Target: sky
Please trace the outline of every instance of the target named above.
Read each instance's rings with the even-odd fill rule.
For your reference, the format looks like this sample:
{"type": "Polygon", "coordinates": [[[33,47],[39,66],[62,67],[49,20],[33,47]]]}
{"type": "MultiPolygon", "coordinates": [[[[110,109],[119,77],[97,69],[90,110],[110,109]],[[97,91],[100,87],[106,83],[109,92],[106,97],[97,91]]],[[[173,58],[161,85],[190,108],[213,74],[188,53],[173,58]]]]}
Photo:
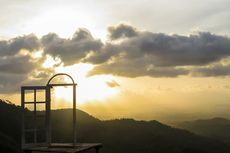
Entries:
{"type": "MultiPolygon", "coordinates": [[[[226,0],[141,0],[119,0],[115,1],[97,0],[67,0],[63,1],[57,0],[20,0],[14,1],[0,0],[0,98],[9,100],[20,106],[20,86],[27,85],[45,85],[48,79],[54,74],[64,72],[72,75],[78,84],[77,91],[77,107],[101,119],[126,118],[132,118],[144,120],[157,120],[169,122],[202,118],[221,117],[229,118],[230,98],[230,28],[230,12],[229,7],[230,1],[226,0]]],[[[53,109],[71,107],[71,89],[65,88],[56,88],[53,92],[53,109]]],[[[32,95],[28,92],[28,99],[32,100],[32,95]]],[[[69,82],[67,78],[61,81],[69,82]]]]}

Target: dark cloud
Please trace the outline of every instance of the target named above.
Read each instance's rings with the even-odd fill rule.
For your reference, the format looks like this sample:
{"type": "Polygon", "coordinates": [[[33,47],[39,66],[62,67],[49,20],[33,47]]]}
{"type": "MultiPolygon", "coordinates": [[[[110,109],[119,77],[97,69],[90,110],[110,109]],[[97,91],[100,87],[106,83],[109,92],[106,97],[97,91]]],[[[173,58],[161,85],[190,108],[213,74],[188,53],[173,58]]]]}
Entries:
{"type": "Polygon", "coordinates": [[[46,69],[42,68],[42,64],[45,60],[45,56],[40,57],[38,58],[33,56],[33,54],[37,52],[41,48],[41,44],[39,39],[35,36],[36,35],[31,34],[30,35],[26,35],[24,36],[11,39],[10,40],[0,41],[0,93],[9,93],[19,91],[21,85],[24,85],[33,80],[40,81],[38,80],[42,80],[46,77],[44,76],[41,78],[35,77],[35,73],[36,74],[44,72],[51,74],[51,72],[46,69]]]}
{"type": "Polygon", "coordinates": [[[26,55],[27,56],[11,56],[3,57],[5,58],[0,57],[0,68],[1,72],[16,74],[22,74],[31,72],[34,69],[38,66],[36,62],[33,62],[30,56],[26,55]]]}
{"type": "Polygon", "coordinates": [[[0,73],[0,93],[11,93],[20,92],[20,88],[21,86],[32,85],[46,85],[47,82],[50,77],[54,74],[54,69],[50,70],[45,69],[41,70],[35,69],[30,73],[19,74],[5,73],[0,73]]]}
{"type": "Polygon", "coordinates": [[[80,29],[74,34],[72,39],[65,39],[61,38],[55,34],[51,33],[42,37],[41,41],[43,45],[45,53],[51,55],[55,57],[59,57],[63,61],[65,65],[69,65],[74,64],[80,62],[83,58],[87,56],[88,53],[99,50],[103,45],[101,41],[93,38],[89,31],[85,29],[80,29]]]}
{"type": "Polygon", "coordinates": [[[112,88],[117,87],[119,87],[121,85],[118,83],[114,80],[113,80],[111,81],[106,82],[107,85],[112,88]]]}
{"type": "Polygon", "coordinates": [[[145,52],[142,53],[153,57],[154,61],[153,61],[155,65],[162,66],[177,66],[198,65],[203,65],[211,63],[219,60],[225,57],[230,55],[230,39],[226,37],[219,36],[208,33],[200,33],[197,35],[191,35],[187,37],[186,36],[172,35],[173,36],[162,34],[144,33],[143,36],[133,41],[131,41],[129,45],[140,44],[135,47],[139,47],[140,51],[145,52]]]}
{"type": "Polygon", "coordinates": [[[226,76],[230,75],[230,64],[222,65],[224,64],[219,63],[211,66],[210,66],[199,68],[195,68],[191,71],[191,75],[197,77],[208,77],[213,76],[211,77],[216,76],[226,76]]]}
{"type": "Polygon", "coordinates": [[[162,34],[158,34],[147,32],[142,32],[138,36],[130,38],[131,39],[126,39],[120,43],[119,49],[119,53],[125,54],[126,58],[131,60],[134,58],[139,58],[146,57],[153,64],[157,66],[178,66],[199,65],[203,65],[211,63],[219,60],[225,57],[230,55],[230,39],[225,37],[219,36],[214,35],[209,33],[200,33],[197,35],[191,35],[187,37],[186,36],[172,35],[173,36],[162,34]]]}
{"type": "Polygon", "coordinates": [[[129,25],[121,24],[119,25],[114,27],[114,26],[109,27],[108,29],[109,33],[109,37],[111,40],[115,40],[121,38],[129,37],[133,37],[137,35],[138,34],[137,30],[133,27],[129,25]]]}
{"type": "Polygon", "coordinates": [[[121,49],[120,46],[120,45],[113,44],[109,43],[106,43],[100,50],[96,52],[92,52],[92,54],[93,55],[89,56],[82,61],[84,62],[88,62],[94,64],[101,64],[108,61],[109,60],[113,59],[113,57],[115,57],[119,54],[121,49]]]}
{"type": "Polygon", "coordinates": [[[5,58],[0,57],[0,93],[6,93],[19,92],[20,88],[20,86],[25,85],[45,85],[46,81],[54,74],[54,68],[50,69],[41,67],[43,62],[45,62],[43,58],[39,59],[35,59],[28,55],[22,56],[16,55],[18,56],[11,56],[3,57],[5,58]]]}
{"type": "Polygon", "coordinates": [[[16,54],[22,49],[23,49],[31,51],[35,51],[33,50],[39,49],[40,45],[39,40],[35,35],[31,34],[30,35],[26,35],[21,37],[16,37],[18,38],[11,39],[7,41],[0,41],[0,56],[11,56],[16,54]]]}
{"type": "Polygon", "coordinates": [[[121,63],[115,63],[111,64],[105,64],[97,66],[91,71],[90,70],[89,75],[106,74],[111,74],[120,76],[131,77],[147,76],[156,77],[176,77],[180,75],[186,75],[190,72],[187,70],[182,68],[166,67],[157,67],[149,68],[144,65],[136,65],[136,63],[130,64],[132,63],[127,64],[121,63]]]}
{"type": "MultiPolygon", "coordinates": [[[[40,39],[32,34],[14,38],[9,40],[4,40],[0,41],[0,92],[14,92],[20,85],[31,84],[40,84],[45,83],[50,76],[54,73],[54,68],[43,68],[42,64],[45,60],[47,55],[60,58],[64,65],[70,65],[82,62],[95,64],[94,68],[88,75],[105,74],[110,74],[129,77],[149,76],[152,77],[176,77],[182,75],[199,76],[203,77],[212,76],[226,76],[230,75],[230,66],[229,62],[230,48],[230,39],[225,36],[221,36],[205,32],[201,32],[197,34],[187,36],[175,35],[169,35],[161,33],[154,33],[146,31],[140,31],[129,25],[122,24],[108,28],[109,36],[109,40],[103,44],[100,39],[95,39],[87,29],[80,29],[75,32],[72,38],[68,39],[59,37],[56,33],[50,33],[44,36],[40,39]],[[43,50],[43,55],[38,58],[33,57],[33,53],[39,50],[43,50]]],[[[112,87],[119,85],[109,81],[108,85],[112,87]]]]}
{"type": "Polygon", "coordinates": [[[20,86],[21,86],[23,81],[27,80],[27,76],[23,74],[17,74],[11,75],[13,74],[3,73],[1,71],[0,76],[0,93],[10,93],[15,92],[20,90],[20,86]]]}
{"type": "Polygon", "coordinates": [[[50,69],[40,68],[37,64],[37,67],[33,69],[29,72],[27,72],[21,73],[23,72],[18,73],[10,71],[8,72],[2,72],[1,70],[0,77],[0,93],[6,93],[19,92],[21,86],[24,85],[46,85],[47,80],[54,74],[54,68],[50,69]]]}
{"type": "MultiPolygon", "coordinates": [[[[201,67],[212,63],[217,62],[224,58],[228,57],[230,54],[230,39],[224,36],[220,36],[205,32],[201,32],[195,35],[184,36],[176,35],[168,35],[160,33],[155,33],[143,31],[139,31],[135,30],[135,35],[132,35],[132,37],[128,37],[117,42],[116,41],[105,44],[102,50],[98,52],[94,52],[86,61],[98,64],[90,73],[90,75],[96,74],[107,73],[124,76],[136,77],[139,76],[148,76],[159,77],[163,76],[168,77],[175,77],[179,75],[186,75],[190,73],[191,69],[185,67],[192,66],[201,67]]],[[[118,38],[124,34],[126,34],[125,29],[129,34],[130,29],[136,29],[129,26],[128,25],[129,29],[120,27],[125,27],[123,25],[115,27],[110,29],[114,29],[110,30],[111,34],[116,33],[116,29],[123,29],[117,31],[123,31],[117,33],[124,33],[112,38],[118,38]]],[[[220,76],[225,73],[219,71],[220,76]]]]}

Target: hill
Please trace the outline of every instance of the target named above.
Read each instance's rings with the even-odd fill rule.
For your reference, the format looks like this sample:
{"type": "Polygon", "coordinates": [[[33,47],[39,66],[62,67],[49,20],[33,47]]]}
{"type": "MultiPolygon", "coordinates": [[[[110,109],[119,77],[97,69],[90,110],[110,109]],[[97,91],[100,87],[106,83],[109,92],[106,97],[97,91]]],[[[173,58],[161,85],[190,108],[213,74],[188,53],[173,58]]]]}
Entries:
{"type": "MultiPolygon", "coordinates": [[[[103,143],[103,148],[100,153],[139,153],[143,152],[146,153],[150,152],[159,153],[223,153],[229,153],[230,148],[222,142],[196,135],[188,131],[174,128],[163,124],[157,121],[138,121],[131,119],[121,119],[105,121],[101,121],[82,111],[77,110],[77,120],[78,142],[99,142],[103,143]]],[[[12,150],[19,147],[20,141],[20,107],[15,105],[0,101],[0,121],[1,123],[0,132],[4,134],[4,137],[10,137],[9,141],[13,140],[10,146],[12,146],[11,150],[9,149],[8,153],[20,152],[19,150],[12,150]]],[[[66,141],[70,140],[71,132],[72,110],[70,109],[52,110],[52,130],[53,140],[56,142],[66,141]]],[[[0,142],[0,152],[5,152],[6,148],[0,142]]],[[[32,113],[29,110],[28,113],[32,113]]]]}
{"type": "Polygon", "coordinates": [[[194,133],[208,137],[222,141],[230,145],[230,120],[223,118],[214,118],[210,119],[202,120],[188,121],[178,124],[178,127],[189,130],[190,131],[194,133]]]}
{"type": "Polygon", "coordinates": [[[21,152],[20,149],[21,130],[20,126],[21,122],[21,115],[20,111],[21,111],[20,107],[16,106],[11,103],[7,101],[0,100],[0,152],[6,153],[7,152],[11,153],[9,152],[16,153],[21,152]]]}
{"type": "Polygon", "coordinates": [[[12,153],[10,152],[15,153],[21,153],[20,147],[18,143],[19,142],[17,142],[12,138],[2,133],[0,133],[0,152],[3,153],[8,153],[6,152],[12,153]]]}

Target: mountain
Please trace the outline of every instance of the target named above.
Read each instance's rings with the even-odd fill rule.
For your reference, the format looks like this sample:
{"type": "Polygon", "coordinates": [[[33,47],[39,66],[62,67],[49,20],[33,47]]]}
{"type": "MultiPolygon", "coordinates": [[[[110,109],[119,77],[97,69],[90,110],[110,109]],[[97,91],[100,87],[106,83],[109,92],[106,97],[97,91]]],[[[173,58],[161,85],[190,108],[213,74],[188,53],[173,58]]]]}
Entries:
{"type": "Polygon", "coordinates": [[[210,152],[208,153],[215,152],[229,152],[229,148],[219,142],[204,138],[193,134],[184,130],[176,129],[160,123],[157,121],[148,121],[150,122],[142,121],[137,121],[130,119],[124,119],[120,120],[106,121],[105,123],[106,127],[105,137],[101,140],[106,140],[104,144],[110,148],[114,148],[110,153],[111,152],[136,152],[138,153],[143,152],[148,153],[152,152],[157,153],[201,153],[210,152]],[[115,144],[119,147],[115,148],[112,145],[115,144]]]}
{"type": "Polygon", "coordinates": [[[20,131],[20,127],[21,121],[20,123],[21,118],[20,113],[21,110],[20,107],[16,106],[11,103],[7,101],[0,100],[0,152],[3,153],[11,152],[13,153],[17,153],[21,152],[20,149],[20,139],[21,134],[20,131]]]}
{"type": "Polygon", "coordinates": [[[230,120],[223,118],[213,118],[211,119],[201,120],[189,121],[183,122],[178,124],[178,127],[189,130],[190,131],[197,134],[205,136],[211,138],[219,140],[225,142],[225,143],[230,145],[230,120]]]}
{"type": "Polygon", "coordinates": [[[15,140],[8,136],[2,133],[0,133],[0,152],[6,153],[5,152],[21,153],[19,144],[15,140]]]}
{"type": "MultiPolygon", "coordinates": [[[[157,153],[230,153],[230,148],[222,142],[208,138],[203,137],[184,130],[173,128],[156,121],[138,121],[131,119],[120,119],[104,121],[99,120],[88,114],[77,109],[77,138],[78,142],[99,142],[103,143],[103,147],[100,153],[148,153],[152,152],[157,153]]],[[[4,126],[0,126],[0,139],[3,138],[12,143],[8,143],[10,147],[0,143],[0,152],[6,152],[5,149],[9,153],[13,153],[20,152],[19,148],[20,144],[20,112],[21,108],[12,104],[7,103],[3,101],[0,101],[0,123],[4,126]]],[[[72,109],[61,109],[59,110],[53,110],[51,119],[52,121],[52,137],[55,142],[61,142],[71,140],[72,130],[71,131],[72,109]]],[[[26,113],[32,113],[28,109],[26,113]]]]}

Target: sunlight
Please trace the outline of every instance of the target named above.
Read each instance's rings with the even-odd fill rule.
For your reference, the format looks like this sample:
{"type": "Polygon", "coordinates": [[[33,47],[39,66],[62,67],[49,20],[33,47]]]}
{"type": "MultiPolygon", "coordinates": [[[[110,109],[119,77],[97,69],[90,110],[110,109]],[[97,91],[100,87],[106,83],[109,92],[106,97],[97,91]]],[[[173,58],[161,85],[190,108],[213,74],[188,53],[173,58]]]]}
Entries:
{"type": "MultiPolygon", "coordinates": [[[[70,66],[65,66],[67,67],[61,66],[57,68],[56,67],[56,72],[59,73],[66,73],[71,75],[74,79],[78,85],[77,86],[77,102],[78,104],[82,104],[88,101],[97,100],[102,100],[110,96],[115,95],[118,93],[118,89],[109,87],[107,84],[107,82],[111,81],[115,78],[114,77],[110,75],[99,75],[95,76],[87,77],[87,73],[93,68],[93,64],[84,64],[80,63],[82,64],[77,64],[70,66]]],[[[72,102],[72,88],[70,87],[56,87],[58,88],[54,88],[54,96],[60,101],[72,102]]],[[[69,82],[69,78],[64,78],[65,82],[69,82]]]]}
{"type": "Polygon", "coordinates": [[[61,36],[66,38],[71,37],[74,32],[79,28],[83,27],[89,29],[93,35],[99,36],[101,38],[105,38],[105,33],[104,29],[100,28],[97,27],[102,24],[103,24],[105,19],[104,18],[101,14],[100,10],[95,10],[95,8],[88,5],[83,6],[85,7],[80,7],[76,9],[71,7],[72,6],[66,7],[68,6],[56,6],[55,8],[51,8],[42,12],[37,16],[30,21],[29,26],[27,23],[25,27],[27,33],[34,32],[38,35],[42,36],[47,34],[51,32],[54,32],[61,36]],[[93,24],[92,25],[92,21],[97,21],[93,24]]]}
{"type": "Polygon", "coordinates": [[[61,63],[61,62],[60,58],[53,58],[52,56],[48,55],[46,55],[46,59],[42,65],[44,68],[50,68],[54,67],[54,65],[61,63]]]}

